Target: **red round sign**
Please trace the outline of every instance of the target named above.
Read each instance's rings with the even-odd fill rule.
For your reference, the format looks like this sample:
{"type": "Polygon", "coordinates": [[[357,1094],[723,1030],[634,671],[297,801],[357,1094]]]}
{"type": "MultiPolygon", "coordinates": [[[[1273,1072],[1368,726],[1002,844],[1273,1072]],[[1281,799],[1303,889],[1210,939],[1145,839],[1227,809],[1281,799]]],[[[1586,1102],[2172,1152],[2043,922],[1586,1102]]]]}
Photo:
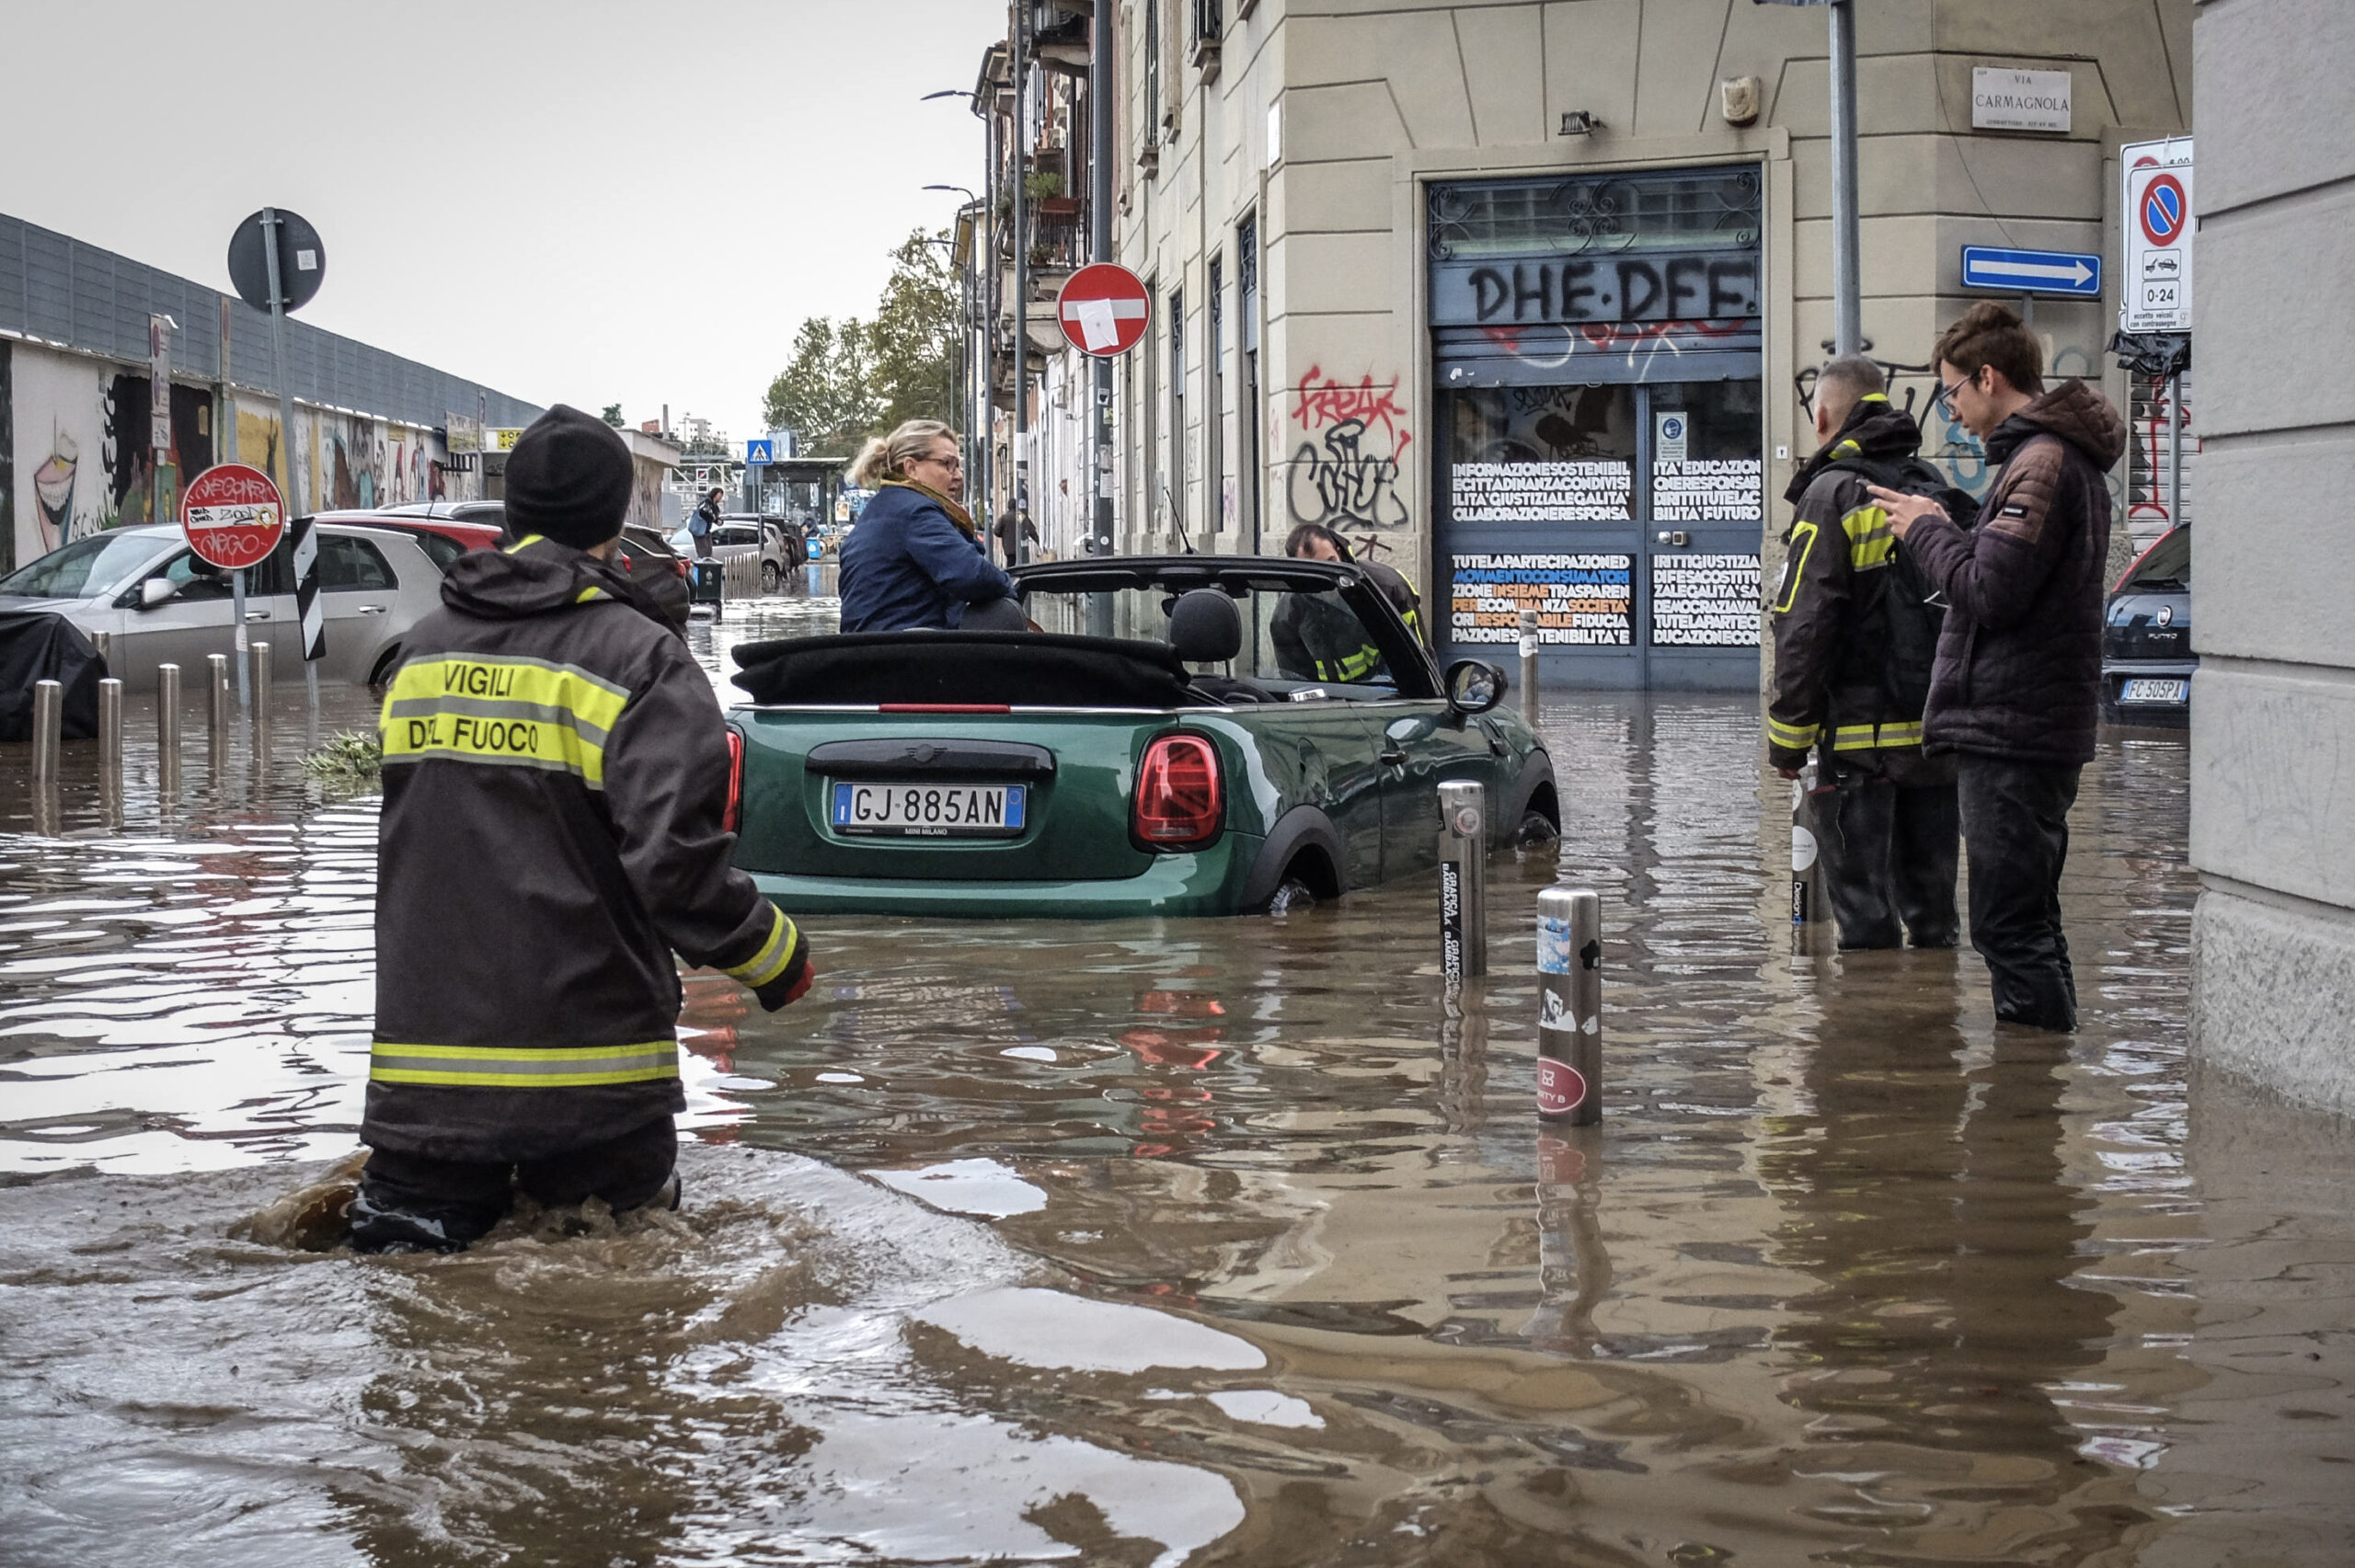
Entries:
{"type": "Polygon", "coordinates": [[[2163,246],[2171,245],[2185,232],[2188,200],[2180,182],[2172,175],[2163,173],[2153,177],[2143,189],[2138,216],[2141,228],[2151,245],[2163,246]]]}
{"type": "Polygon", "coordinates": [[[1127,352],[1143,339],[1150,316],[1149,295],[1143,281],[1124,266],[1099,262],[1079,269],[1063,284],[1057,297],[1057,316],[1063,335],[1072,347],[1093,357],[1109,358],[1127,352]]]}
{"type": "Polygon", "coordinates": [[[268,474],[247,465],[231,463],[211,466],[190,484],[182,498],[179,519],[191,548],[199,557],[226,571],[258,567],[277,546],[285,528],[284,508],[280,491],[268,474]]]}

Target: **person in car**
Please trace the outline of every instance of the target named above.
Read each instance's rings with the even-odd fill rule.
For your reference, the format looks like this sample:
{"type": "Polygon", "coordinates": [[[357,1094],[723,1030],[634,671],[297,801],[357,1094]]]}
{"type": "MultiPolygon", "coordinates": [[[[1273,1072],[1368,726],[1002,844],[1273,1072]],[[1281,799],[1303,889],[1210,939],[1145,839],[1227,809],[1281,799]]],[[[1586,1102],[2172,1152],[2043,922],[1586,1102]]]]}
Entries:
{"type": "Polygon", "coordinates": [[[918,629],[1021,629],[1011,578],[988,559],[986,547],[969,511],[952,498],[962,486],[962,465],[957,437],[947,424],[918,418],[868,441],[849,471],[853,483],[875,491],[839,553],[840,629],[846,634],[918,629]]]}
{"type": "MultiPolygon", "coordinates": [[[[1274,618],[1269,631],[1280,668],[1295,678],[1326,681],[1361,681],[1374,679],[1384,666],[1380,649],[1367,639],[1363,623],[1337,595],[1329,593],[1288,593],[1274,618]]],[[[1409,631],[1420,638],[1419,597],[1404,575],[1380,563],[1358,563],[1342,535],[1321,524],[1301,524],[1287,537],[1287,557],[1358,565],[1398,610],[1409,631]]]]}
{"type": "Polygon", "coordinates": [[[614,1209],[676,1206],[674,1114],[684,1109],[675,1034],[681,997],[677,958],[724,969],[773,1012],[802,995],[811,977],[808,941],[731,860],[727,734],[707,680],[680,636],[635,601],[628,578],[611,564],[632,494],[632,458],[619,436],[601,420],[559,405],[523,431],[506,465],[506,517],[516,544],[461,555],[442,578],[442,606],[415,626],[381,714],[385,800],[380,823],[374,1034],[360,1139],[372,1150],[350,1218],[359,1252],[454,1252],[489,1232],[520,1188],[551,1206],[600,1197],[614,1209]]]}

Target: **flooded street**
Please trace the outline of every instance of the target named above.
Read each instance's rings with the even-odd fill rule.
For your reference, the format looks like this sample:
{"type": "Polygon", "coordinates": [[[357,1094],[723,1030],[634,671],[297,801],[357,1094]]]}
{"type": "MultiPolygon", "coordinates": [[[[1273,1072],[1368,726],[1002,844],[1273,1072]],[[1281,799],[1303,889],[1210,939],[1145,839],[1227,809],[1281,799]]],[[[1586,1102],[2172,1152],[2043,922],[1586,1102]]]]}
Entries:
{"type": "MultiPolygon", "coordinates": [[[[806,1001],[771,1016],[721,976],[688,979],[684,1209],[655,1218],[519,1214],[468,1254],[381,1260],[294,1251],[237,1225],[352,1149],[369,1059],[375,799],[308,778],[300,686],[275,702],[270,764],[256,770],[242,723],[215,768],[192,704],[181,801],[159,804],[151,700],[133,696],[123,798],[100,798],[86,743],[68,747],[62,837],[35,836],[25,747],[0,748],[0,1563],[325,1564],[1083,1562],[1090,1564],[2346,1563],[2355,1523],[2355,1137],[2188,1065],[2187,750],[2180,735],[2107,732],[2075,811],[2066,904],[2085,1022],[2074,1038],[1994,1030],[1982,966],[1969,952],[1790,956],[1786,787],[1760,772],[1754,700],[1563,696],[1544,715],[1567,815],[1560,850],[1490,866],[1490,979],[1451,999],[1438,978],[1435,876],[1280,919],[1038,923],[813,918],[819,980],[806,1001]],[[1603,893],[1606,1121],[1549,1131],[1534,1120],[1534,895],[1558,877],[1603,893]]],[[[775,601],[693,635],[712,671],[736,640],[824,629],[831,601],[775,601]]],[[[333,692],[322,734],[373,723],[364,693],[333,692]]]]}

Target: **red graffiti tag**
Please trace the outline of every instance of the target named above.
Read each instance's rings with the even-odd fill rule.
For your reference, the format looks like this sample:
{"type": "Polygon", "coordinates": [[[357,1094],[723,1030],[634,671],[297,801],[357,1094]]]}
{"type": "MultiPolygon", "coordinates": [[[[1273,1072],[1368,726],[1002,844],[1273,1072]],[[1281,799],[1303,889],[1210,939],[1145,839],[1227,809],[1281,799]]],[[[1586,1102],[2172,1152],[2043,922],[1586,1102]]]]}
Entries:
{"type": "Polygon", "coordinates": [[[1294,417],[1305,427],[1315,430],[1355,418],[1366,429],[1378,424],[1392,442],[1394,457],[1412,441],[1411,434],[1398,428],[1408,413],[1396,400],[1397,380],[1378,387],[1368,374],[1353,386],[1322,375],[1321,366],[1312,366],[1292,394],[1300,402],[1294,417]]]}

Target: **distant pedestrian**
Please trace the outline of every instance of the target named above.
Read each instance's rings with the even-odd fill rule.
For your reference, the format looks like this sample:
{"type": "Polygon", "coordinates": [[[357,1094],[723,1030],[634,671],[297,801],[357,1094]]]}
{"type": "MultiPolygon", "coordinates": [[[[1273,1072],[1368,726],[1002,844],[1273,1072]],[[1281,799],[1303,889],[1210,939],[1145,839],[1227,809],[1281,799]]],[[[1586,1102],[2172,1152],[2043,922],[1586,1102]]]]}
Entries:
{"type": "Polygon", "coordinates": [[[1970,860],[1970,911],[1973,945],[1989,965],[1997,1019],[2060,1032],[2075,1028],[2076,997],[2058,895],[2081,767],[2094,756],[2111,499],[2104,476],[2126,449],[2126,425],[2105,396],[2074,377],[2046,393],[2039,341],[2015,313],[1993,302],[1979,303],[1944,334],[1934,349],[1941,406],[1983,442],[1990,460],[2001,465],[1981,504],[1977,527],[1966,532],[1930,500],[1875,486],[1894,533],[1914,551],[1927,578],[1949,601],[1924,720],[1928,749],[1956,753],[1963,830],[1970,860]]]}
{"type": "Polygon", "coordinates": [[[1040,541],[1040,534],[1035,523],[1027,514],[1017,513],[1014,508],[1008,507],[1000,515],[994,527],[1001,552],[1001,563],[1008,568],[1020,563],[1020,542],[1026,538],[1034,548],[1040,541]]]}
{"type": "Polygon", "coordinates": [[[990,629],[1020,629],[1011,578],[990,560],[971,517],[954,497],[962,486],[961,454],[954,430],[939,421],[921,419],[905,422],[886,436],[869,440],[850,470],[853,483],[875,491],[839,552],[840,628],[845,634],[923,628],[956,629],[987,621],[990,629]]]}
{"type": "Polygon", "coordinates": [[[385,788],[377,883],[374,1039],[361,1139],[372,1150],[350,1216],[352,1244],[362,1252],[456,1251],[482,1236],[506,1213],[517,1187],[551,1206],[600,1198],[614,1209],[676,1206],[674,1114],[684,1109],[675,1028],[682,997],[676,958],[725,969],[772,1011],[801,996],[810,979],[808,943],[732,861],[728,738],[708,681],[677,634],[636,595],[613,558],[633,488],[629,449],[603,421],[559,405],[523,431],[506,465],[506,520],[518,543],[464,555],[442,579],[442,606],[411,630],[381,715],[385,788]]]}
{"type": "MultiPolygon", "coordinates": [[[[1959,813],[1952,756],[1924,756],[1923,717],[1942,615],[1906,546],[1897,544],[1870,483],[1924,495],[1947,487],[1946,478],[1917,457],[1922,431],[1910,414],[1890,405],[1882,371],[1869,359],[1851,355],[1825,363],[1817,380],[1814,412],[1818,450],[1793,478],[1785,497],[1795,505],[1783,578],[1770,608],[1775,651],[1774,688],[1766,713],[1769,761],[1786,778],[1798,778],[1811,750],[1819,752],[1824,792],[1817,823],[1826,889],[1844,949],[1900,947],[1909,930],[1916,947],[1950,947],[1958,941],[1959,813]]],[[[1969,498],[1955,491],[1947,503],[1957,510],[1969,498]]]]}
{"type": "Polygon", "coordinates": [[[697,559],[708,559],[712,556],[713,538],[720,523],[723,489],[714,486],[706,494],[689,519],[688,527],[697,559]]]}

